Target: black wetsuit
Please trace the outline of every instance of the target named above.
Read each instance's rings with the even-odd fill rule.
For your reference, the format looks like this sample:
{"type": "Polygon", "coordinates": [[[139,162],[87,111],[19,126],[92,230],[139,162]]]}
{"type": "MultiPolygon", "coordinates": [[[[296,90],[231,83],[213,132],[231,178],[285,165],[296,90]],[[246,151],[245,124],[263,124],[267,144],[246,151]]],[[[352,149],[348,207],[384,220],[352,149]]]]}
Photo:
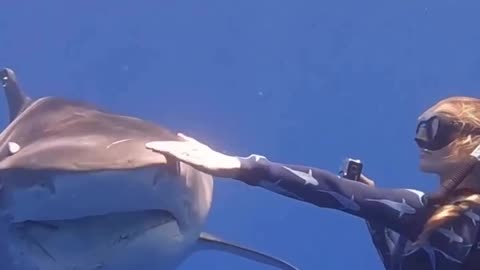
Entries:
{"type": "Polygon", "coordinates": [[[431,214],[433,210],[424,206],[424,192],[410,189],[382,189],[342,178],[337,175],[324,170],[303,166],[282,164],[269,161],[264,156],[252,155],[246,158],[240,158],[242,169],[226,172],[226,175],[254,186],[259,186],[280,194],[321,207],[337,209],[362,218],[366,220],[374,243],[386,268],[390,270],[480,270],[480,256],[477,237],[480,221],[480,207],[469,210],[451,222],[434,231],[430,237],[427,245],[415,248],[412,244],[422,229],[424,223],[431,214]]]}

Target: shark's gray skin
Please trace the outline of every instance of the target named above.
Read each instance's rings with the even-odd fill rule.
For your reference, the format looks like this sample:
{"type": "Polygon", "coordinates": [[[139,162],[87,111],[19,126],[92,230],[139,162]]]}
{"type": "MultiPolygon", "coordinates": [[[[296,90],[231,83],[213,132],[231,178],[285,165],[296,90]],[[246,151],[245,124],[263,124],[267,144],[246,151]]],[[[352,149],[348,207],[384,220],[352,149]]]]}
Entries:
{"type": "Polygon", "coordinates": [[[296,269],[287,263],[267,255],[226,242],[202,232],[202,227],[206,220],[212,203],[213,177],[185,164],[170,160],[145,148],[144,143],[155,140],[181,140],[175,134],[160,126],[140,119],[106,112],[88,104],[52,97],[32,99],[22,92],[11,69],[0,70],[0,78],[6,94],[10,115],[10,122],[0,135],[0,269],[23,270],[79,270],[174,269],[192,253],[205,248],[226,251],[282,269],[296,269]]]}

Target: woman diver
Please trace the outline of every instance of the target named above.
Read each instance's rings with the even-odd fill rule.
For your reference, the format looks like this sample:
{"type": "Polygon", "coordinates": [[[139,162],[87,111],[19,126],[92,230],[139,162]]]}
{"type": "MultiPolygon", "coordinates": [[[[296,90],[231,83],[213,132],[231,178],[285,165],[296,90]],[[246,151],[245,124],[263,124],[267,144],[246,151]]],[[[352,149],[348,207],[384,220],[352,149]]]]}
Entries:
{"type": "MultiPolygon", "coordinates": [[[[360,182],[348,180],[325,170],[304,166],[284,164],[273,162],[262,156],[254,155],[247,157],[229,156],[215,151],[206,145],[179,133],[183,141],[153,141],[146,144],[147,148],[177,159],[215,176],[236,179],[253,186],[259,186],[280,194],[324,208],[336,209],[365,219],[369,225],[373,241],[380,254],[386,270],[408,269],[413,270],[469,270],[480,269],[480,249],[478,232],[480,228],[480,166],[471,166],[472,170],[465,170],[460,183],[452,188],[436,203],[430,203],[428,194],[413,189],[383,189],[375,187],[367,178],[360,182]]],[[[422,171],[438,175],[441,185],[449,185],[453,176],[471,160],[470,153],[480,145],[480,99],[465,97],[452,97],[440,101],[421,115],[418,119],[415,139],[420,152],[420,167],[422,171]]]]}

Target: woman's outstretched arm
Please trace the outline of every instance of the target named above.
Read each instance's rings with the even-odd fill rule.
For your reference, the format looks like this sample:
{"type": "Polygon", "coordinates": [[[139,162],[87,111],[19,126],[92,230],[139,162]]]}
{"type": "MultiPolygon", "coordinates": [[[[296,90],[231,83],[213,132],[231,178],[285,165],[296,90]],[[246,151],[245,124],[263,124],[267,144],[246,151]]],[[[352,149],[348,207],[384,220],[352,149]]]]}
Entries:
{"type": "Polygon", "coordinates": [[[427,215],[424,205],[422,192],[409,189],[382,189],[342,178],[328,171],[312,167],[279,163],[270,161],[265,157],[257,155],[252,155],[246,158],[230,156],[217,152],[205,145],[191,138],[181,135],[185,141],[152,142],[147,143],[146,147],[153,150],[176,158],[214,176],[236,179],[253,186],[258,186],[279,194],[320,207],[335,209],[354,215],[372,222],[379,223],[413,239],[417,236],[427,215]]]}
{"type": "Polygon", "coordinates": [[[238,158],[241,166],[237,169],[232,169],[230,177],[255,186],[259,186],[274,192],[321,207],[340,210],[376,223],[380,223],[400,233],[414,238],[421,228],[426,216],[423,199],[424,193],[416,190],[408,189],[383,189],[370,186],[343,178],[326,170],[305,166],[285,164],[270,161],[264,157],[255,155],[245,158],[238,158]]]}

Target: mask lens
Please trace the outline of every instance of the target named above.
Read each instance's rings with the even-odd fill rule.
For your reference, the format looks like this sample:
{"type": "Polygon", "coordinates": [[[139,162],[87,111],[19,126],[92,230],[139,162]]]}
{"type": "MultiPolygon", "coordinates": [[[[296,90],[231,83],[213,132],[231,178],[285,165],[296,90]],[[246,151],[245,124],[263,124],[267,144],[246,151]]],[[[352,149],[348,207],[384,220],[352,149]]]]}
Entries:
{"type": "Polygon", "coordinates": [[[417,129],[415,140],[418,146],[421,148],[432,150],[438,150],[444,147],[449,144],[452,140],[452,127],[448,122],[443,120],[436,116],[435,116],[427,120],[422,121],[418,124],[417,129]]]}
{"type": "Polygon", "coordinates": [[[439,118],[435,117],[431,119],[429,127],[428,127],[430,132],[429,136],[431,140],[435,140],[435,138],[437,138],[439,134],[439,130],[440,122],[439,118]]]}

